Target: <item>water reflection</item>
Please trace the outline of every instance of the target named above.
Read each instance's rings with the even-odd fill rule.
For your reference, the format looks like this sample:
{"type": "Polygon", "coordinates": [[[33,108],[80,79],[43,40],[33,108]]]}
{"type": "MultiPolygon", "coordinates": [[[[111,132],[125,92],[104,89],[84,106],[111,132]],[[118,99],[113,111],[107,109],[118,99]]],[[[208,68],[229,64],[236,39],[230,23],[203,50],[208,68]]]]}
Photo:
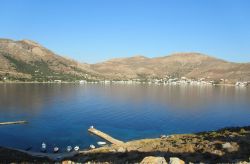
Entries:
{"type": "Polygon", "coordinates": [[[44,108],[45,106],[49,106],[56,99],[69,100],[74,97],[73,96],[75,92],[74,87],[74,85],[44,84],[0,84],[0,111],[3,112],[8,112],[12,111],[20,113],[26,112],[30,112],[34,113],[38,112],[44,108]]]}
{"type": "Polygon", "coordinates": [[[25,148],[29,145],[33,145],[35,150],[39,150],[40,143],[46,141],[50,146],[57,145],[66,147],[68,145],[79,145],[82,147],[87,147],[91,144],[95,143],[99,139],[89,135],[85,130],[91,125],[95,125],[99,128],[122,140],[127,140],[141,138],[155,137],[161,134],[184,133],[188,133],[221,128],[227,126],[241,126],[250,124],[250,92],[249,88],[222,87],[206,86],[165,86],[143,85],[102,85],[90,84],[86,85],[74,84],[0,84],[0,121],[24,120],[28,120],[29,124],[22,126],[21,125],[0,127],[0,145],[25,148]]]}
{"type": "Polygon", "coordinates": [[[138,85],[124,86],[118,85],[108,86],[103,87],[98,85],[98,92],[96,96],[100,96],[107,99],[111,101],[113,100],[116,101],[133,103],[138,104],[145,102],[150,102],[159,103],[163,105],[170,105],[174,107],[193,109],[199,109],[200,106],[205,106],[210,103],[229,102],[248,102],[250,99],[250,93],[248,88],[240,88],[220,86],[221,87],[207,86],[158,86],[138,85]]]}
{"type": "Polygon", "coordinates": [[[66,102],[81,98],[85,96],[95,97],[97,99],[104,99],[111,102],[123,102],[137,104],[148,102],[170,106],[180,109],[199,110],[199,106],[205,106],[211,103],[221,103],[225,102],[229,103],[236,102],[238,103],[243,102],[249,102],[250,98],[250,93],[249,88],[240,88],[220,86],[221,87],[207,86],[164,86],[142,85],[89,85],[67,84],[0,84],[0,112],[8,112],[13,110],[16,112],[31,112],[36,113],[56,101],[66,102]]]}

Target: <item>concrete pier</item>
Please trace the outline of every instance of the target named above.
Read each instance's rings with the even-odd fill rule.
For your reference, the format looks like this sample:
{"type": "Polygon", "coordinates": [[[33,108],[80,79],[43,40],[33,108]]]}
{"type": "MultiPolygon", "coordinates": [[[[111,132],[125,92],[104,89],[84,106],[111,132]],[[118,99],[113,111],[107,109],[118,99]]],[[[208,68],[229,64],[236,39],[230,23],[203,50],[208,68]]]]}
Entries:
{"type": "Polygon", "coordinates": [[[25,124],[29,122],[26,121],[16,121],[12,122],[0,122],[0,125],[5,125],[18,124],[25,124]]]}
{"type": "Polygon", "coordinates": [[[100,131],[92,127],[88,129],[89,132],[104,139],[105,140],[113,144],[118,145],[122,144],[125,142],[116,139],[103,132],[100,131]]]}

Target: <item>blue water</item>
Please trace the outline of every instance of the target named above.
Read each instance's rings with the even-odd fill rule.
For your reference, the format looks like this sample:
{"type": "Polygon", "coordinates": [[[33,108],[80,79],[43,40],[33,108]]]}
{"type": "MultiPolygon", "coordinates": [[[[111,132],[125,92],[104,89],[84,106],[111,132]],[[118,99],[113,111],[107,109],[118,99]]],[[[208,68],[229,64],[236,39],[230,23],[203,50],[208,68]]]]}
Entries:
{"type": "Polygon", "coordinates": [[[220,87],[206,86],[208,87],[190,86],[164,86],[142,85],[111,85],[89,84],[85,85],[75,84],[0,84],[0,122],[4,121],[27,120],[29,123],[25,125],[14,125],[0,126],[0,145],[5,146],[24,149],[32,146],[32,151],[39,151],[42,141],[46,142],[50,148],[58,145],[63,151],[67,145],[73,146],[78,145],[82,148],[88,148],[90,144],[94,144],[101,139],[88,133],[87,130],[90,124],[118,139],[126,141],[136,139],[157,137],[162,134],[188,133],[219,129],[220,128],[232,126],[243,126],[250,125],[250,88],[220,87]]]}

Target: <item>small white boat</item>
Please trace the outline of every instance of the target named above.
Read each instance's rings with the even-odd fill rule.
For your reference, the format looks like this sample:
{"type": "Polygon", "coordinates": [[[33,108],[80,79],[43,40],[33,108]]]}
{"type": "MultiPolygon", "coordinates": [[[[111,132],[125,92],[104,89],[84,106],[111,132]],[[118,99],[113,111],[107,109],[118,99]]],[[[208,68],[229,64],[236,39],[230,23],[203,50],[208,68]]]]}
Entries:
{"type": "Polygon", "coordinates": [[[90,125],[90,129],[93,129],[94,128],[93,124],[91,127],[90,125]]]}
{"type": "Polygon", "coordinates": [[[59,148],[58,147],[54,147],[53,151],[55,152],[53,153],[57,153],[59,150],[59,148]]]}
{"type": "Polygon", "coordinates": [[[95,146],[94,145],[90,145],[90,146],[91,149],[95,149],[95,146]]]}
{"type": "Polygon", "coordinates": [[[45,152],[47,147],[46,143],[43,142],[41,147],[41,151],[44,152],[45,152]]]}
{"type": "Polygon", "coordinates": [[[105,145],[108,143],[101,141],[100,141],[96,143],[100,146],[105,145]]]}
{"type": "Polygon", "coordinates": [[[46,145],[43,141],[42,145],[42,149],[46,149],[46,145]]]}
{"type": "Polygon", "coordinates": [[[72,149],[72,147],[71,146],[67,146],[67,148],[66,148],[69,153],[72,149]]]}
{"type": "Polygon", "coordinates": [[[79,149],[79,146],[75,146],[74,149],[75,151],[79,151],[80,147],[79,149]]]}

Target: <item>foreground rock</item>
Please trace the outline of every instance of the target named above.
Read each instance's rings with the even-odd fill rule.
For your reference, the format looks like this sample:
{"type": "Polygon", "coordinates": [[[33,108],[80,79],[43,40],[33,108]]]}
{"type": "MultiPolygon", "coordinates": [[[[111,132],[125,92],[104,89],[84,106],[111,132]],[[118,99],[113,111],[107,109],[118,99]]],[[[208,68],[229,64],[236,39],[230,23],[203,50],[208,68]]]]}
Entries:
{"type": "MultiPolygon", "coordinates": [[[[188,163],[238,163],[241,161],[246,161],[240,163],[249,163],[250,151],[250,125],[249,127],[235,128],[229,128],[216,131],[198,133],[196,134],[181,134],[152,139],[145,139],[132,141],[119,145],[111,145],[87,151],[83,151],[73,157],[61,160],[71,163],[89,163],[139,163],[144,161],[142,160],[157,160],[165,162],[174,163],[177,161],[182,164],[183,162],[188,163]],[[153,159],[152,157],[162,157],[162,158],[153,159]]],[[[24,153],[8,149],[2,148],[0,150],[0,163],[21,162],[19,161],[28,162],[41,161],[43,162],[52,161],[48,159],[33,157],[24,153]]]]}
{"type": "Polygon", "coordinates": [[[145,157],[140,164],[167,164],[167,163],[164,157],[158,157],[148,156],[150,157],[145,157]]]}
{"type": "Polygon", "coordinates": [[[171,159],[170,157],[170,161],[169,164],[184,164],[186,163],[182,160],[176,157],[172,157],[171,159]]]}
{"type": "Polygon", "coordinates": [[[223,129],[216,131],[205,132],[194,134],[181,134],[168,136],[160,138],[150,139],[146,139],[138,140],[127,142],[122,145],[113,145],[100,148],[85,152],[82,152],[73,160],[83,162],[88,161],[103,162],[118,163],[140,163],[146,157],[150,156],[159,157],[163,157],[170,162],[170,157],[174,163],[175,159],[171,157],[176,157],[187,163],[201,163],[199,162],[208,163],[227,163],[231,162],[235,163],[238,161],[249,161],[250,153],[250,125],[249,127],[237,128],[231,128],[223,129]]]}
{"type": "Polygon", "coordinates": [[[51,160],[47,158],[43,157],[34,157],[25,153],[19,151],[6,148],[0,147],[0,163],[23,163],[27,162],[34,163],[46,163],[51,162],[51,160]]]}

